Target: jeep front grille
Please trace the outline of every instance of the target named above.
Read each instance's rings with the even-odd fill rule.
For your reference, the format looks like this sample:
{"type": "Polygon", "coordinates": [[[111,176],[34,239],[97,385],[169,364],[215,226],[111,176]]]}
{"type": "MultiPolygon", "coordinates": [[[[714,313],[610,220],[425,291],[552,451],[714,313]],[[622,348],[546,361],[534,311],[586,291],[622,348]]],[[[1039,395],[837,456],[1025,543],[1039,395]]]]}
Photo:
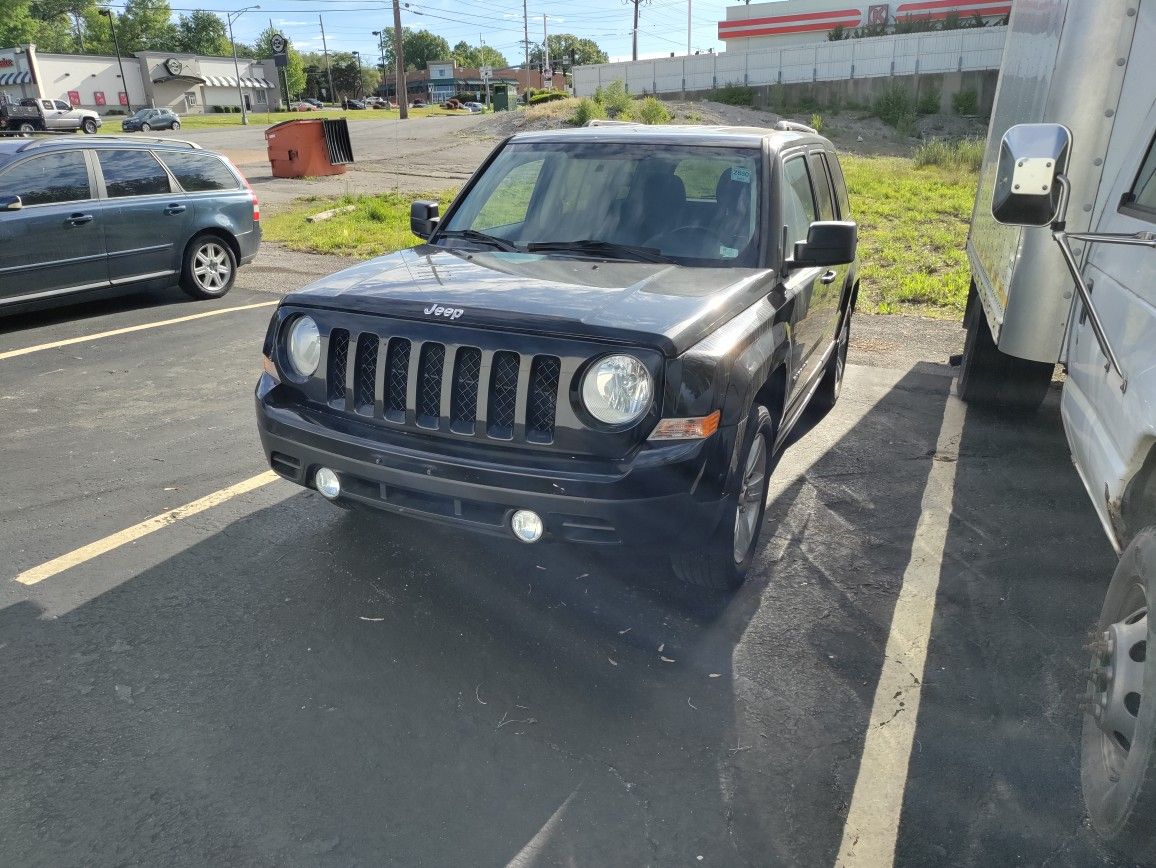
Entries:
{"type": "Polygon", "coordinates": [[[326,387],[327,400],[331,407],[401,425],[497,440],[523,440],[544,445],[553,443],[561,367],[560,358],[549,354],[525,355],[506,350],[493,350],[361,333],[353,341],[348,331],[336,328],[330,335],[326,387]],[[350,364],[354,374],[346,383],[350,364]]]}

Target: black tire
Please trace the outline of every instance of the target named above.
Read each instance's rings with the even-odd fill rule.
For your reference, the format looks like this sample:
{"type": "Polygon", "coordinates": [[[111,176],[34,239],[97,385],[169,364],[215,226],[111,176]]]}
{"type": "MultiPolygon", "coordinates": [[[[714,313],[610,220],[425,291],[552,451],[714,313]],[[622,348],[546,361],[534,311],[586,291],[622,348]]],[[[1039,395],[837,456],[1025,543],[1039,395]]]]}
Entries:
{"type": "Polygon", "coordinates": [[[152,129],[151,125],[146,122],[141,124],[140,131],[151,131],[152,129]]]}
{"type": "Polygon", "coordinates": [[[231,288],[237,273],[237,260],[228,242],[216,234],[202,234],[193,238],[186,247],[180,281],[181,288],[191,297],[204,300],[223,297],[231,288]]]}
{"type": "Polygon", "coordinates": [[[1126,549],[1113,575],[1097,628],[1097,642],[1111,636],[1110,648],[1098,647],[1093,655],[1093,672],[1112,672],[1108,680],[1093,680],[1089,687],[1090,704],[1099,710],[1084,716],[1081,758],[1081,776],[1084,799],[1094,827],[1107,843],[1145,865],[1156,861],[1156,837],[1152,819],[1156,814],[1156,665],[1146,662],[1146,649],[1156,637],[1152,619],[1148,618],[1148,605],[1156,596],[1156,527],[1149,527],[1137,535],[1126,549]],[[1119,701],[1119,697],[1133,697],[1133,702],[1119,701]],[[1131,729],[1127,734],[1120,733],[1120,728],[1131,729]]]}
{"type": "Polygon", "coordinates": [[[848,310],[845,315],[837,337],[835,350],[828,360],[823,377],[812,399],[811,409],[818,414],[825,414],[834,408],[840,395],[845,372],[850,336],[852,310],[848,310]]]}
{"type": "Polygon", "coordinates": [[[98,127],[94,119],[87,118],[82,121],[81,128],[84,134],[89,135],[94,135],[97,131],[98,127]]]}
{"type": "Polygon", "coordinates": [[[37,130],[36,129],[35,125],[29,122],[24,122],[19,125],[18,129],[22,136],[27,137],[37,130]]]}
{"type": "Polygon", "coordinates": [[[765,515],[767,494],[771,472],[774,466],[772,451],[775,435],[775,424],[766,407],[755,405],[748,416],[741,451],[739,490],[729,497],[719,526],[710,540],[701,548],[674,552],[670,555],[673,572],[683,582],[714,590],[725,591],[736,589],[744,582],[754,560],[765,515]],[[761,479],[756,484],[751,475],[752,453],[762,442],[761,479]],[[742,515],[745,509],[754,509],[755,513],[742,515]],[[745,525],[746,530],[740,529],[740,522],[745,525]]]}
{"type": "Polygon", "coordinates": [[[970,289],[964,326],[967,330],[958,383],[958,394],[966,404],[995,409],[1007,409],[1030,413],[1038,409],[1049,389],[1054,371],[1054,364],[1025,360],[1001,352],[996,345],[973,281],[970,289]]]}
{"type": "Polygon", "coordinates": [[[180,129],[181,125],[179,121],[174,120],[171,126],[171,130],[175,131],[180,129]]]}

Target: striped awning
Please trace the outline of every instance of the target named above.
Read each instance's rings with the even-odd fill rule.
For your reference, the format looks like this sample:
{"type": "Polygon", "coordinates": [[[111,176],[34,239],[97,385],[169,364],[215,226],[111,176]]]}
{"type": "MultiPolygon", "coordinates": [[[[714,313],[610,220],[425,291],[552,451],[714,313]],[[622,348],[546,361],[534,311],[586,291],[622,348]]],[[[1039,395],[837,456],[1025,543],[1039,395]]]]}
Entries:
{"type": "MultiPolygon", "coordinates": [[[[207,86],[220,87],[238,87],[238,78],[231,76],[205,76],[205,83],[207,86]]],[[[254,78],[242,77],[240,80],[240,86],[249,88],[270,89],[277,88],[277,85],[263,78],[254,78]]]]}
{"type": "Polygon", "coordinates": [[[32,83],[31,72],[23,71],[25,72],[14,72],[0,73],[0,86],[6,86],[28,84],[32,83]]]}

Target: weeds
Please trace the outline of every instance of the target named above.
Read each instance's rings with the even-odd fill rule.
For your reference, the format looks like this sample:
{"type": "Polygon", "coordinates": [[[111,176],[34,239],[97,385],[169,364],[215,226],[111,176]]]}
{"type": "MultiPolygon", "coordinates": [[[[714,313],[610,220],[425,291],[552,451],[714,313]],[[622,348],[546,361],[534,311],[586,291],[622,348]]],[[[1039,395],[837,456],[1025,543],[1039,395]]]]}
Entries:
{"type": "Polygon", "coordinates": [[[632,106],[630,113],[631,118],[644,124],[652,125],[669,123],[673,117],[664,104],[653,96],[648,96],[632,106]]]}
{"type": "Polygon", "coordinates": [[[978,172],[983,160],[985,148],[985,140],[978,138],[968,138],[954,141],[932,138],[918,145],[913,151],[913,159],[915,167],[936,166],[970,172],[978,172]]]}
{"type": "Polygon", "coordinates": [[[587,98],[582,98],[575,109],[573,114],[570,119],[570,124],[576,126],[585,126],[590,120],[599,119],[605,119],[607,115],[606,111],[602,104],[595,99],[587,98]]]}
{"type": "Polygon", "coordinates": [[[755,94],[754,88],[746,86],[729,83],[717,89],[712,94],[712,100],[729,105],[749,107],[753,105],[755,94]]]}
{"type": "Polygon", "coordinates": [[[914,131],[914,125],[916,114],[916,104],[911,94],[907,89],[897,85],[892,85],[876,98],[872,106],[872,112],[883,121],[901,132],[909,134],[914,131]]]}
{"type": "Polygon", "coordinates": [[[603,88],[599,88],[601,95],[596,91],[594,100],[603,106],[609,118],[616,119],[621,115],[629,113],[632,100],[626,89],[624,82],[615,80],[603,88]]]}
{"type": "Polygon", "coordinates": [[[823,119],[821,115],[817,113],[812,113],[810,120],[810,126],[818,133],[822,133],[823,129],[823,119]]]}
{"type": "Polygon", "coordinates": [[[916,106],[916,110],[919,115],[929,115],[938,113],[941,101],[942,91],[937,88],[927,90],[920,94],[916,106]]]}
{"type": "Polygon", "coordinates": [[[967,116],[973,116],[978,114],[978,95],[976,91],[972,90],[962,90],[952,96],[952,107],[956,114],[967,116]]]}

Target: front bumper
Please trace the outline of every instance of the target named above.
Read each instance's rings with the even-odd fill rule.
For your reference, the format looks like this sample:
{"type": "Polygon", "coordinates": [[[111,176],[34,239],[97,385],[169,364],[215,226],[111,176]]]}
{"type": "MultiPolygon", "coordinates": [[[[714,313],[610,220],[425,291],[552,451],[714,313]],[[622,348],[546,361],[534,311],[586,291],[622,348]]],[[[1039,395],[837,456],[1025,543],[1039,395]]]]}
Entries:
{"type": "Polygon", "coordinates": [[[326,426],[294,407],[277,405],[275,380],[263,374],[256,393],[256,412],[260,439],[271,468],[282,476],[305,487],[313,487],[313,475],[322,465],[336,471],[342,483],[342,498],[389,512],[425,519],[474,531],[512,538],[509,521],[515,509],[531,509],[543,518],[547,540],[638,547],[682,548],[700,545],[712,536],[723,510],[725,482],[736,430],[722,429],[706,440],[641,449],[628,461],[577,460],[564,456],[510,451],[496,460],[428,451],[439,444],[414,436],[414,448],[400,447],[326,426]]]}

